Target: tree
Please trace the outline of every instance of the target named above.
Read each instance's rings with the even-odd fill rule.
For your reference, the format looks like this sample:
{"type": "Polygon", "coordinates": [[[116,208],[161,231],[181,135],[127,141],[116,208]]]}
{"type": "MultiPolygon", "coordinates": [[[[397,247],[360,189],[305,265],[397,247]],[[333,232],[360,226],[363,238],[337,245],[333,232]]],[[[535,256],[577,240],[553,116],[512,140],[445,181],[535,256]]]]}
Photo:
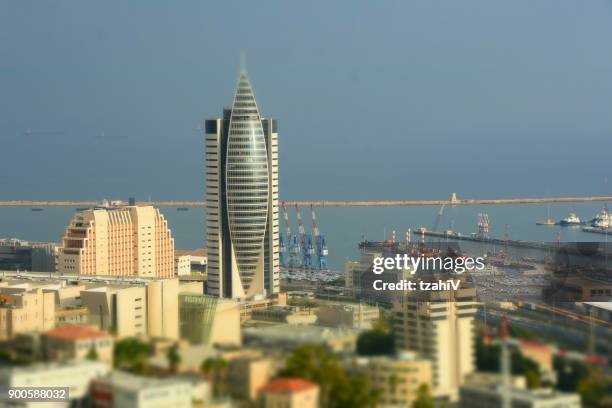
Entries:
{"type": "Polygon", "coordinates": [[[140,374],[146,373],[148,369],[148,358],[151,353],[152,349],[150,345],[135,338],[126,338],[116,343],[114,350],[114,366],[118,368],[140,374]]]}
{"type": "Polygon", "coordinates": [[[175,374],[181,362],[181,357],[178,351],[178,345],[175,344],[169,348],[168,349],[166,355],[168,362],[169,368],[171,373],[175,374]]]}
{"type": "Polygon", "coordinates": [[[200,369],[205,377],[212,383],[213,387],[213,394],[217,396],[225,394],[225,389],[224,384],[225,376],[228,364],[226,360],[221,357],[210,357],[201,362],[200,369]]]}
{"type": "Polygon", "coordinates": [[[417,390],[416,398],[413,403],[412,408],[434,408],[434,401],[430,391],[429,385],[425,384],[421,384],[417,390]]]}
{"type": "Polygon", "coordinates": [[[92,345],[86,356],[86,359],[94,361],[97,361],[99,358],[99,356],[95,345],[92,345]]]}
{"type": "Polygon", "coordinates": [[[357,350],[358,354],[366,356],[377,355],[387,355],[394,354],[395,350],[394,337],[392,333],[384,331],[380,329],[374,329],[361,333],[357,340],[357,350]]]}
{"type": "Polygon", "coordinates": [[[303,345],[296,348],[286,361],[285,369],[280,372],[281,376],[302,378],[316,383],[320,385],[321,406],[333,408],[372,407],[376,405],[380,394],[369,389],[367,378],[362,376],[348,376],[338,357],[322,346],[316,345],[303,345]]]}

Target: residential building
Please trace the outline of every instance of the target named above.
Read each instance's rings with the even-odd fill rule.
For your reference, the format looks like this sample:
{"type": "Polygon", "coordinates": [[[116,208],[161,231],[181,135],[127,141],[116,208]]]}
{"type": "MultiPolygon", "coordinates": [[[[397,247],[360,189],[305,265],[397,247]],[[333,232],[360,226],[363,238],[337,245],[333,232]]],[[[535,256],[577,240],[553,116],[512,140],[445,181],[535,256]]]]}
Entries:
{"type": "Polygon", "coordinates": [[[159,408],[163,407],[192,408],[192,381],[171,378],[163,379],[138,376],[119,371],[114,371],[104,377],[93,380],[91,386],[91,393],[92,407],[99,408],[115,407],[120,408],[126,407],[135,408],[159,408]]]}
{"type": "Polygon", "coordinates": [[[107,364],[111,369],[113,364],[113,338],[107,333],[88,326],[74,325],[65,325],[43,333],[41,337],[43,357],[48,360],[55,361],[63,361],[93,359],[107,364]]]}
{"type": "Polygon", "coordinates": [[[180,293],[179,298],[180,337],[189,341],[193,344],[204,344],[208,345],[221,344],[241,345],[240,320],[240,310],[237,302],[230,299],[223,299],[215,296],[189,293],[180,293]]]}
{"type": "MultiPolygon", "coordinates": [[[[102,362],[96,361],[83,360],[63,363],[44,363],[22,366],[0,368],[0,389],[4,390],[10,387],[68,387],[69,400],[64,404],[58,403],[52,406],[82,406],[83,401],[88,395],[90,383],[93,379],[106,375],[109,371],[108,366],[102,362]]],[[[13,401],[8,401],[8,396],[5,392],[0,394],[0,406],[12,406],[13,401]]]]}
{"type": "Polygon", "coordinates": [[[261,392],[264,408],[319,408],[319,392],[320,388],[318,384],[298,378],[279,378],[267,384],[261,388],[261,392]]]}
{"type": "Polygon", "coordinates": [[[0,340],[5,340],[13,337],[18,334],[24,333],[45,331],[51,329],[55,326],[55,313],[54,294],[45,292],[39,288],[30,289],[26,287],[12,287],[0,286],[0,340]]]}
{"type": "Polygon", "coordinates": [[[418,388],[424,384],[431,387],[432,379],[432,365],[431,361],[420,357],[416,354],[411,352],[401,352],[394,356],[389,356],[373,357],[368,360],[366,372],[369,381],[369,385],[372,390],[378,390],[381,394],[378,407],[410,407],[415,399],[417,395],[418,388]]]}
{"type": "Polygon", "coordinates": [[[271,379],[275,372],[273,362],[271,358],[260,356],[245,356],[236,358],[230,361],[228,365],[227,381],[230,389],[230,393],[236,398],[248,400],[256,400],[259,390],[271,379]]]}
{"type": "Polygon", "coordinates": [[[206,145],[206,181],[208,264],[208,294],[230,298],[248,298],[260,295],[267,296],[278,293],[280,276],[279,247],[278,162],[278,138],[277,121],[273,119],[264,119],[260,115],[253,91],[245,69],[241,68],[232,107],[224,110],[223,117],[205,121],[206,145]]]}
{"type": "MultiPolygon", "coordinates": [[[[39,290],[49,297],[50,306],[44,310],[47,318],[52,310],[56,324],[90,324],[101,330],[111,332],[119,337],[144,336],[174,340],[179,340],[178,303],[178,291],[193,291],[201,293],[202,284],[193,283],[179,284],[178,278],[166,279],[144,278],[105,277],[81,275],[77,277],[73,275],[44,275],[36,273],[23,273],[7,272],[0,281],[0,293],[9,294],[39,290]]],[[[54,328],[48,325],[45,330],[54,328]]]]}
{"type": "Polygon", "coordinates": [[[453,291],[423,291],[407,293],[397,297],[393,305],[395,342],[397,349],[414,351],[433,362],[433,383],[435,395],[448,397],[452,400],[457,399],[458,387],[463,384],[463,377],[475,370],[474,340],[474,317],[476,312],[475,291],[472,287],[453,291]]]}
{"type": "Polygon", "coordinates": [[[317,310],[317,324],[325,326],[336,327],[346,327],[358,329],[368,329],[372,327],[372,323],[376,322],[380,317],[380,312],[378,307],[365,304],[343,303],[321,303],[317,310]]]}
{"type": "Polygon", "coordinates": [[[58,259],[58,273],[69,274],[128,277],[169,278],[174,277],[174,241],[166,220],[157,208],[150,206],[119,206],[115,207],[98,207],[78,212],[70,222],[66,229],[58,259]]]}
{"type": "MultiPolygon", "coordinates": [[[[538,389],[532,390],[521,388],[513,388],[509,391],[510,403],[511,407],[516,408],[579,408],[582,406],[579,394],[573,394],[557,392],[550,389],[538,389]]],[[[503,389],[496,384],[494,385],[470,386],[461,386],[460,393],[459,408],[503,408],[503,389]]]]}

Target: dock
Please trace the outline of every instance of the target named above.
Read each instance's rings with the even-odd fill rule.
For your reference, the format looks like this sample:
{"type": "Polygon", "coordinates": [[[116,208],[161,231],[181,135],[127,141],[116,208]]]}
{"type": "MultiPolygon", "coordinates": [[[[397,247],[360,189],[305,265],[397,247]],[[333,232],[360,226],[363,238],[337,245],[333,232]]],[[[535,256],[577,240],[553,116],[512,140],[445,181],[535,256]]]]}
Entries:
{"type": "MultiPolygon", "coordinates": [[[[440,200],[408,200],[386,201],[297,201],[285,202],[286,206],[313,207],[378,207],[401,206],[439,206],[444,205],[459,206],[488,205],[531,204],[550,203],[570,203],[593,202],[612,202],[612,196],[553,197],[542,197],[538,198],[530,197],[516,198],[476,199],[458,199],[454,196],[450,199],[440,200]]],[[[92,201],[32,201],[14,200],[12,201],[0,201],[0,207],[77,207],[82,208],[100,206],[100,202],[92,201]]],[[[206,200],[200,201],[138,201],[137,205],[153,205],[159,207],[179,207],[183,208],[194,207],[206,207],[206,200]]]]}

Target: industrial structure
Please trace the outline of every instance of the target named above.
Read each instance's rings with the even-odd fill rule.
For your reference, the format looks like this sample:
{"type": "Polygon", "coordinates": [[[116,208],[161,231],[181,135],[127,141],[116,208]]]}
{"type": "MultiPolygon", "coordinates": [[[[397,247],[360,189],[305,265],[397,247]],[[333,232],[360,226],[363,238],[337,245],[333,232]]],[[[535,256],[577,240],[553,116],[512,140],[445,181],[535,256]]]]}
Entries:
{"type": "Polygon", "coordinates": [[[315,211],[313,206],[311,206],[312,229],[311,233],[307,233],[304,224],[299,205],[295,205],[296,217],[298,225],[298,234],[292,234],[288,208],[286,202],[282,203],[283,214],[286,230],[285,235],[281,234],[280,239],[280,254],[281,266],[288,269],[321,270],[328,270],[328,263],[327,259],[329,252],[324,235],[320,233],[315,211]]]}

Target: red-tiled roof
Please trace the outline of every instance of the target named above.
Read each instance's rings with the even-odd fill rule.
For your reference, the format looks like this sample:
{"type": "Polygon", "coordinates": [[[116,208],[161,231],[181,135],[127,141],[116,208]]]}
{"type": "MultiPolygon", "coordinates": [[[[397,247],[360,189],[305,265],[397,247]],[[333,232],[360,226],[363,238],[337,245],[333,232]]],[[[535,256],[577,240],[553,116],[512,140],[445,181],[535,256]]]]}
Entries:
{"type": "Polygon", "coordinates": [[[74,325],[64,325],[51,330],[44,333],[45,336],[67,340],[89,339],[93,338],[110,337],[107,333],[88,326],[74,325]]]}
{"type": "Polygon", "coordinates": [[[318,388],[317,384],[303,379],[297,378],[280,378],[270,382],[262,387],[260,391],[267,393],[294,393],[303,391],[308,390],[314,388],[318,388]]]}

